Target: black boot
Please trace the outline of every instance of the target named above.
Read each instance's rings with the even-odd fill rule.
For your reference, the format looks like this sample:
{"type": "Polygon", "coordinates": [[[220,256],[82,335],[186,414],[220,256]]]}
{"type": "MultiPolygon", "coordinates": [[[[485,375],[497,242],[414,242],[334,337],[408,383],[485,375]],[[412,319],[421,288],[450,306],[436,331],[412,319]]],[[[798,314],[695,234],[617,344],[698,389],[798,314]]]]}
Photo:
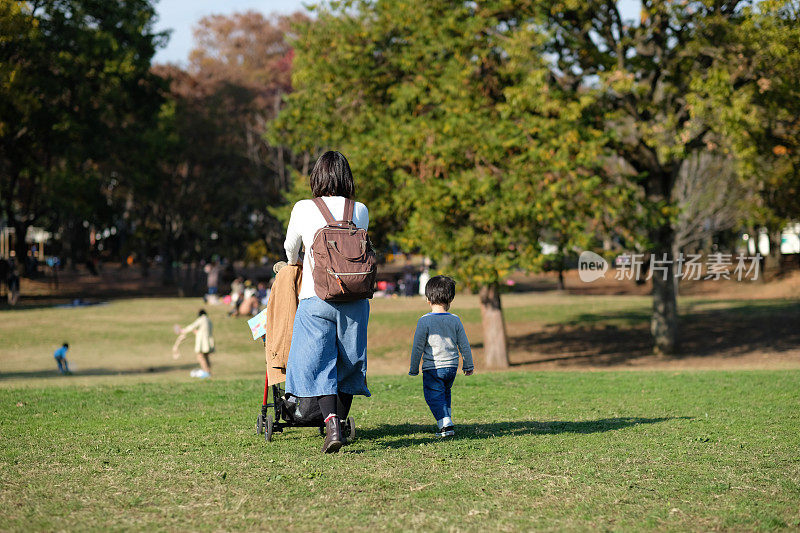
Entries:
{"type": "Polygon", "coordinates": [[[330,416],[326,422],[326,435],[323,443],[322,450],[323,453],[333,453],[338,452],[342,445],[341,432],[341,426],[339,418],[336,416],[330,416]]]}
{"type": "Polygon", "coordinates": [[[341,431],[340,439],[342,442],[342,446],[347,446],[351,443],[347,426],[347,420],[339,418],[340,425],[341,431]]]}

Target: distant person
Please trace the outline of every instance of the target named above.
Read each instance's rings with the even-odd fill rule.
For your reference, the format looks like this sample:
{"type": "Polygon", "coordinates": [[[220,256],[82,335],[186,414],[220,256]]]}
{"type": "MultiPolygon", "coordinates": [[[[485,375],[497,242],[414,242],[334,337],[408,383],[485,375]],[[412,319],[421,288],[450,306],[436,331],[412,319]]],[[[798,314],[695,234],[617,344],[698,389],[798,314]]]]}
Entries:
{"type": "Polygon", "coordinates": [[[264,282],[259,282],[257,286],[257,290],[256,297],[258,300],[259,306],[266,306],[270,290],[264,282]]]}
{"type": "Polygon", "coordinates": [[[50,282],[52,286],[56,289],[58,289],[59,283],[58,272],[60,268],[60,258],[56,256],[51,256],[46,259],[46,264],[50,269],[51,275],[50,282]]]}
{"type": "Polygon", "coordinates": [[[9,261],[4,258],[0,258],[0,297],[5,290],[8,276],[10,270],[10,266],[9,261]]]}
{"type": "Polygon", "coordinates": [[[220,266],[215,262],[217,261],[213,261],[205,265],[204,270],[207,276],[207,294],[214,296],[218,294],[218,287],[220,271],[220,266]]]}
{"type": "Polygon", "coordinates": [[[459,362],[459,351],[463,362],[462,366],[465,376],[473,375],[474,369],[470,346],[463,325],[458,316],[448,312],[455,295],[455,280],[445,276],[435,276],[429,280],[425,288],[425,294],[432,311],[419,319],[415,333],[413,342],[409,375],[416,376],[419,372],[420,361],[422,361],[423,381],[423,389],[425,400],[437,422],[437,436],[448,437],[455,434],[451,411],[451,389],[456,376],[459,362]]]}
{"type": "Polygon", "coordinates": [[[258,313],[259,303],[257,296],[257,290],[251,280],[246,280],[244,286],[242,296],[239,302],[238,311],[238,316],[253,316],[258,313]]]}
{"type": "Polygon", "coordinates": [[[63,345],[54,352],[54,357],[57,363],[59,371],[62,375],[67,375],[72,374],[68,367],[66,356],[67,352],[69,348],[69,344],[65,342],[63,345]]]}
{"type": "Polygon", "coordinates": [[[9,305],[14,306],[16,305],[19,299],[20,289],[20,278],[16,271],[16,265],[13,256],[9,262],[9,269],[5,280],[7,288],[7,296],[9,305]]]}
{"type": "Polygon", "coordinates": [[[426,286],[431,277],[429,270],[426,266],[423,270],[419,277],[419,287],[418,292],[420,296],[426,296],[426,286]]]}
{"type": "Polygon", "coordinates": [[[199,309],[197,320],[179,331],[185,333],[194,332],[195,336],[195,352],[201,368],[193,370],[190,375],[193,377],[203,378],[207,378],[211,377],[209,355],[215,351],[215,344],[213,334],[213,326],[204,309],[199,309]]]}
{"type": "Polygon", "coordinates": [[[96,260],[94,257],[90,257],[85,260],[85,265],[89,273],[94,276],[99,276],[99,272],[97,266],[96,260]]]}
{"type": "Polygon", "coordinates": [[[244,278],[238,277],[233,280],[231,285],[230,300],[231,307],[229,312],[229,316],[239,316],[239,307],[243,300],[245,287],[243,279],[244,278]]]}
{"type": "Polygon", "coordinates": [[[404,268],[402,281],[403,283],[403,295],[407,297],[412,297],[418,290],[416,286],[417,282],[417,276],[411,266],[407,266],[404,268]]]}

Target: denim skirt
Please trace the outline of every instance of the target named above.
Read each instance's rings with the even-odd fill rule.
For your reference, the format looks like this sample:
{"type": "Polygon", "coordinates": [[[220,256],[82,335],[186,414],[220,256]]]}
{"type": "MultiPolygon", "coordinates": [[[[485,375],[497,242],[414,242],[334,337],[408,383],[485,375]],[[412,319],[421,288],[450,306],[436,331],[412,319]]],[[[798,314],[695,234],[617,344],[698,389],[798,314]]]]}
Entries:
{"type": "Polygon", "coordinates": [[[286,392],[299,397],[322,396],[340,392],[356,395],[371,396],[366,383],[367,359],[367,329],[369,313],[369,303],[367,299],[350,302],[327,302],[315,296],[300,301],[295,316],[291,346],[287,364],[286,381],[286,392]]]}

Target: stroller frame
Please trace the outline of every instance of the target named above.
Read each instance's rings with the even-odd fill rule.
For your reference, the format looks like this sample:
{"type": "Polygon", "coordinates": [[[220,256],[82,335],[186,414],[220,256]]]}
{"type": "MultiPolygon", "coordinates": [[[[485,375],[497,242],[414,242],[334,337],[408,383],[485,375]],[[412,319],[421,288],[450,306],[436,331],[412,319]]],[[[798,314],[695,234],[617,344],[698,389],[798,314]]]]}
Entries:
{"type": "MultiPolygon", "coordinates": [[[[255,430],[257,435],[263,434],[266,442],[271,442],[274,433],[282,433],[285,427],[317,427],[321,436],[325,436],[325,424],[323,420],[303,421],[288,420],[285,415],[286,411],[283,388],[278,384],[269,385],[268,371],[265,377],[264,394],[260,412],[256,419],[255,430]],[[270,388],[272,392],[272,402],[268,402],[270,388]],[[270,414],[270,409],[274,411],[270,414]]],[[[354,420],[352,416],[343,422],[342,432],[350,441],[354,441],[356,434],[354,420]]]]}

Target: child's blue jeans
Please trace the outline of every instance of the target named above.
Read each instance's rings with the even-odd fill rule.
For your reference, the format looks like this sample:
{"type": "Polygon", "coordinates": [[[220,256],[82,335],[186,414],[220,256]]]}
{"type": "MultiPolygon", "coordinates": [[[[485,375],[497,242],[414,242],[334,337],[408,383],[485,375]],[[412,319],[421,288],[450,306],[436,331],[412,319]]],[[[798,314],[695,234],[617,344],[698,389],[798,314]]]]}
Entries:
{"type": "Polygon", "coordinates": [[[59,368],[59,372],[63,374],[69,371],[67,364],[66,358],[64,357],[55,357],[57,363],[59,368]]]}
{"type": "Polygon", "coordinates": [[[447,367],[423,371],[423,386],[424,396],[427,403],[437,421],[441,420],[445,417],[451,417],[451,389],[457,373],[457,367],[447,367]]]}

